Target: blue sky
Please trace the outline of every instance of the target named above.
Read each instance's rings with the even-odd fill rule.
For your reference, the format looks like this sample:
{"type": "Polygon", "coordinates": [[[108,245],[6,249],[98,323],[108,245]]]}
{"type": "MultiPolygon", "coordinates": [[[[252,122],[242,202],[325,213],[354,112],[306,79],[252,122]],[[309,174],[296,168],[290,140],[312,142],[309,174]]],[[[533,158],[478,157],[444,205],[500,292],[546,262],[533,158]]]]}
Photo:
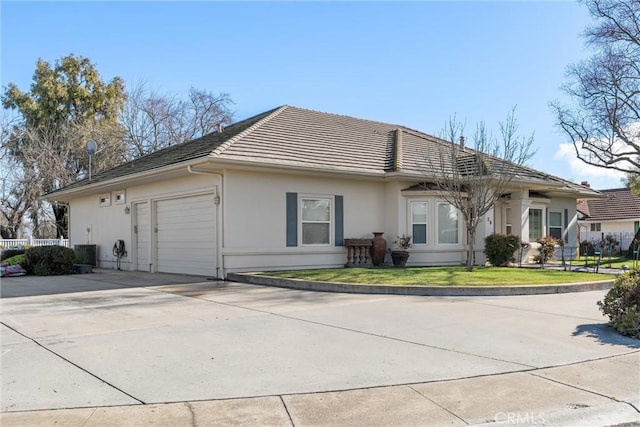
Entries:
{"type": "Polygon", "coordinates": [[[1,82],[4,88],[11,81],[28,90],[38,57],[51,62],[71,53],[91,58],[106,81],[120,75],[129,86],[143,80],[152,88],[183,96],[190,87],[228,93],[234,101],[237,121],[283,104],[404,125],[437,135],[452,114],[466,121],[468,142],[479,120],[498,131],[498,124],[515,105],[523,136],[535,132],[537,154],[528,165],[575,182],[589,181],[595,189],[621,187],[619,178],[607,170],[590,168],[576,160],[566,137],[555,127],[548,101],[564,98],[559,88],[564,82],[565,66],[588,56],[581,35],[590,18],[584,6],[574,1],[506,2],[214,2],[122,1],[100,2],[38,2],[2,0],[1,4],[1,82]]]}

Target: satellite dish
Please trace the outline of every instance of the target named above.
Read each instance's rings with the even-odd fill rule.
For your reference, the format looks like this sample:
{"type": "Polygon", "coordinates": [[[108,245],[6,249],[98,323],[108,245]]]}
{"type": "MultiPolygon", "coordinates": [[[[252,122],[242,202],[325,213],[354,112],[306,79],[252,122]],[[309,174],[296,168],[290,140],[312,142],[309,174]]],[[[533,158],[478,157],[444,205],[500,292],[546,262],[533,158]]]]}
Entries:
{"type": "Polygon", "coordinates": [[[97,144],[95,141],[91,140],[87,142],[86,146],[88,153],[90,156],[94,155],[97,151],[97,144]]]}

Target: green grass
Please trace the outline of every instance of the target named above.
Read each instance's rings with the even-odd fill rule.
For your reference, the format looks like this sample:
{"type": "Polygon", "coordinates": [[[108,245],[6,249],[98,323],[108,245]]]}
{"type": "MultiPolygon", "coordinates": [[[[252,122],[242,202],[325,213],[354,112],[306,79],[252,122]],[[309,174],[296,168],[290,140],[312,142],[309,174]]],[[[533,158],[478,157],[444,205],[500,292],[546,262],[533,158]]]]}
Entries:
{"type": "Polygon", "coordinates": [[[464,267],[421,267],[399,268],[377,267],[373,268],[349,268],[306,270],[272,272],[264,273],[269,276],[317,281],[363,284],[378,284],[402,286],[407,285],[450,286],[497,286],[540,285],[594,281],[612,279],[610,275],[587,273],[581,273],[523,268],[475,267],[471,273],[466,272],[464,267]]]}
{"type": "MultiPolygon", "coordinates": [[[[634,267],[634,260],[625,258],[624,256],[613,257],[609,260],[608,256],[604,256],[600,262],[600,267],[613,268],[620,268],[625,264],[630,267],[634,267]]],[[[580,258],[571,260],[572,269],[574,267],[585,266],[585,262],[587,267],[595,267],[598,260],[597,257],[590,256],[588,257],[580,257],[580,258]]],[[[556,265],[560,265],[561,261],[555,260],[550,263],[556,265]]],[[[567,259],[567,263],[569,262],[567,259]]]]}

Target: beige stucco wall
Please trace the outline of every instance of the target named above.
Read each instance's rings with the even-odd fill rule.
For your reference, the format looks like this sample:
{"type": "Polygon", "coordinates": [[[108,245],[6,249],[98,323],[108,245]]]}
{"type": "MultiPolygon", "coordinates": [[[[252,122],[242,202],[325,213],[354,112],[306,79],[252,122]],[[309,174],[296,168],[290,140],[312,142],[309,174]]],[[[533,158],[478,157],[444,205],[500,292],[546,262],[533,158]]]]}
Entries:
{"type": "MultiPolygon", "coordinates": [[[[338,246],[304,246],[299,243],[298,247],[286,247],[286,193],[296,193],[300,196],[344,196],[344,238],[371,238],[373,231],[385,231],[385,183],[353,179],[306,177],[292,175],[238,171],[225,171],[224,190],[222,195],[224,215],[223,248],[224,265],[227,272],[255,270],[269,270],[287,268],[314,268],[343,266],[346,261],[346,248],[338,246]]],[[[333,227],[331,233],[333,239],[334,232],[333,227]]]]}
{"type": "MultiPolygon", "coordinates": [[[[297,247],[286,247],[286,193],[294,193],[303,196],[343,197],[344,215],[344,238],[371,238],[374,231],[383,231],[390,250],[397,236],[411,233],[410,204],[411,200],[424,200],[429,203],[428,244],[412,246],[408,265],[458,265],[465,262],[466,236],[462,217],[459,218],[459,239],[457,244],[437,244],[436,204],[441,200],[432,192],[402,192],[415,183],[408,181],[367,180],[342,176],[325,177],[230,169],[216,174],[195,174],[121,189],[127,195],[124,204],[115,203],[115,191],[110,191],[111,205],[100,207],[98,195],[77,198],[70,201],[70,244],[98,244],[99,266],[108,268],[116,266],[112,248],[115,240],[125,240],[128,254],[122,261],[121,269],[133,269],[134,239],[133,229],[134,203],[147,202],[151,212],[154,201],[181,196],[213,192],[220,195],[220,204],[215,206],[217,223],[216,238],[216,262],[219,278],[230,272],[309,268],[342,267],[346,261],[346,249],[342,246],[335,246],[333,241],[328,246],[305,246],[300,244],[301,236],[297,247]],[[125,214],[125,206],[132,210],[125,214]]],[[[524,191],[509,202],[523,219],[521,228],[514,223],[514,234],[528,237],[528,206],[569,211],[568,247],[576,247],[576,205],[574,199],[556,198],[544,201],[528,199],[528,192],[524,191]]],[[[482,253],[484,238],[493,232],[504,232],[503,203],[498,208],[489,212],[480,224],[476,239],[476,261],[480,264],[485,261],[482,253]]],[[[153,236],[153,213],[149,222],[149,234],[153,236]]],[[[525,258],[536,254],[535,244],[525,258]]],[[[153,260],[152,247],[149,251],[149,259],[153,260]]]]}
{"type": "Polygon", "coordinates": [[[77,244],[97,244],[99,267],[114,268],[116,259],[111,252],[116,240],[124,240],[128,255],[121,260],[121,269],[126,270],[132,269],[133,243],[133,215],[132,204],[138,202],[146,202],[150,203],[155,200],[190,194],[198,194],[214,191],[221,181],[216,175],[192,175],[170,180],[164,180],[141,186],[124,187],[120,190],[100,193],[100,195],[94,195],[74,199],[70,201],[70,244],[72,248],[77,244]],[[100,206],[99,200],[100,196],[109,194],[111,198],[111,204],[107,206],[100,206]],[[121,204],[115,204],[115,193],[125,192],[125,202],[121,204]],[[125,213],[126,206],[130,209],[130,214],[125,213]]]}

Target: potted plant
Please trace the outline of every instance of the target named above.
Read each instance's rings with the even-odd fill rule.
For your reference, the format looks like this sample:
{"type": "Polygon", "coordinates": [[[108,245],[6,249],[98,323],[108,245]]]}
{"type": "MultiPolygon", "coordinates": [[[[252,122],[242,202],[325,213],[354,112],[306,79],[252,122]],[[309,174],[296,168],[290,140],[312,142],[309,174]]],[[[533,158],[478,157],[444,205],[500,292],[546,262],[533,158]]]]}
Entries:
{"type": "Polygon", "coordinates": [[[404,235],[402,236],[398,236],[397,240],[393,242],[397,249],[391,251],[391,256],[394,266],[399,267],[404,267],[406,264],[409,257],[408,249],[412,246],[411,241],[412,237],[404,235]]]}

